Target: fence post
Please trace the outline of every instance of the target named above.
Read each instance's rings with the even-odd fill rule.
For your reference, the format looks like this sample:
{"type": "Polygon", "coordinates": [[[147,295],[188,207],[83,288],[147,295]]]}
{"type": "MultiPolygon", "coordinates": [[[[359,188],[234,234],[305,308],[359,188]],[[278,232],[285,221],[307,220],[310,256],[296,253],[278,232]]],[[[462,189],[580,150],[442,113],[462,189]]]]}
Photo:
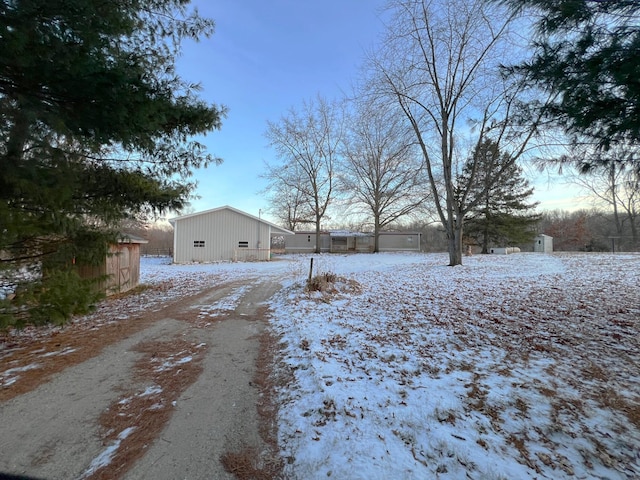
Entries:
{"type": "Polygon", "coordinates": [[[313,256],[310,260],[310,268],[309,272],[308,281],[310,282],[312,278],[313,264],[313,260],[314,262],[313,256]]]}

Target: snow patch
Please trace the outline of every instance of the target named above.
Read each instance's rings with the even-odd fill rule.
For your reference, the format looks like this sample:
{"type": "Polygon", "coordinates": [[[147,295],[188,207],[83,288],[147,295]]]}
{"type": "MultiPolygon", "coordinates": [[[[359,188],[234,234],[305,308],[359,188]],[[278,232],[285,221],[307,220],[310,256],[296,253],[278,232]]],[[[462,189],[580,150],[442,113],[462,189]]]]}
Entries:
{"type": "Polygon", "coordinates": [[[137,427],[128,427],[120,433],[115,441],[109,446],[97,457],[93,460],[88,468],[80,478],[84,479],[89,477],[98,470],[107,466],[110,464],[122,441],[126,439],[137,427]]]}

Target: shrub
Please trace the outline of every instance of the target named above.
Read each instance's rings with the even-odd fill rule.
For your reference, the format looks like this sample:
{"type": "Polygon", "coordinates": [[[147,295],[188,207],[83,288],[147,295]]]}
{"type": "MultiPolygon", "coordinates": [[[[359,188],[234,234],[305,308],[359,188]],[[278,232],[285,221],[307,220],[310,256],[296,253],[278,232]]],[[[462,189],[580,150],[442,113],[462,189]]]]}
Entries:
{"type": "Polygon", "coordinates": [[[307,281],[306,290],[310,292],[314,291],[323,292],[334,290],[333,283],[335,283],[338,277],[335,273],[329,272],[325,272],[320,274],[313,277],[307,281]]]}

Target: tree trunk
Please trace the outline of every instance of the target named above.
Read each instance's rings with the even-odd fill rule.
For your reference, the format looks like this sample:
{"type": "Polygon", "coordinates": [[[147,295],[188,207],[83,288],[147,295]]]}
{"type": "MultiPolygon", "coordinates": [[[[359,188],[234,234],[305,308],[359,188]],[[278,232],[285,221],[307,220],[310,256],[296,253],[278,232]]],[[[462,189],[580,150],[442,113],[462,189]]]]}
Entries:
{"type": "Polygon", "coordinates": [[[16,112],[14,119],[14,123],[9,133],[8,140],[6,143],[6,151],[5,158],[8,162],[8,165],[2,165],[8,171],[17,168],[21,161],[24,153],[23,151],[28,139],[29,135],[30,122],[26,115],[20,112],[16,112]]]}
{"type": "Polygon", "coordinates": [[[321,253],[321,229],[320,231],[321,218],[317,216],[316,217],[316,242],[315,253],[317,254],[321,253]]]}
{"type": "Polygon", "coordinates": [[[482,254],[488,254],[489,232],[489,213],[488,196],[487,192],[487,198],[485,203],[484,220],[484,230],[483,235],[482,254]]]}
{"type": "Polygon", "coordinates": [[[614,218],[616,229],[617,235],[620,236],[622,235],[622,224],[619,217],[618,206],[618,200],[616,192],[616,176],[615,163],[612,159],[610,166],[610,177],[611,197],[611,201],[613,208],[614,218]]]}
{"type": "Polygon", "coordinates": [[[484,254],[488,254],[488,243],[485,235],[485,238],[483,242],[481,253],[484,254]]]}
{"type": "Polygon", "coordinates": [[[456,231],[456,235],[448,240],[449,248],[449,266],[462,265],[462,243],[456,231]]]}
{"type": "Polygon", "coordinates": [[[484,254],[488,254],[488,247],[489,237],[488,226],[488,222],[485,218],[485,226],[483,234],[482,249],[481,253],[484,254]]]}
{"type": "Polygon", "coordinates": [[[453,225],[447,226],[448,251],[450,260],[449,265],[450,266],[462,265],[462,261],[463,251],[462,244],[463,226],[462,222],[452,221],[453,225]]]}
{"type": "Polygon", "coordinates": [[[380,228],[379,223],[379,217],[377,214],[374,218],[374,248],[373,252],[378,254],[379,250],[379,232],[380,228]]]}

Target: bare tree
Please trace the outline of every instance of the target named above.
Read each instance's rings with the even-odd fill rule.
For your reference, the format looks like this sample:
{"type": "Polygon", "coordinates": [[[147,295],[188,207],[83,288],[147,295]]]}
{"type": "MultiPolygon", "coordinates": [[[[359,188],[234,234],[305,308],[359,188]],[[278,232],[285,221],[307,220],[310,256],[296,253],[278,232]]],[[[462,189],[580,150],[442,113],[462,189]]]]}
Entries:
{"type": "Polygon", "coordinates": [[[338,151],[343,132],[343,119],[341,107],[336,103],[331,103],[319,96],[316,100],[304,102],[300,112],[292,108],[279,122],[269,122],[266,136],[275,150],[281,163],[268,165],[271,179],[278,183],[282,191],[290,191],[292,195],[299,196],[303,211],[311,213],[315,222],[316,240],[316,253],[320,252],[320,235],[321,223],[333,198],[334,192],[335,169],[338,158],[338,151]]]}
{"type": "Polygon", "coordinates": [[[344,139],[344,159],[340,174],[340,187],[348,197],[349,202],[361,208],[364,214],[373,218],[374,236],[374,251],[379,252],[379,233],[384,227],[413,212],[425,202],[426,198],[420,156],[410,132],[402,118],[367,101],[354,102],[354,112],[350,115],[347,130],[344,139]]]}
{"type": "Polygon", "coordinates": [[[283,226],[289,230],[294,231],[301,225],[315,224],[315,217],[306,197],[302,190],[291,186],[292,185],[297,185],[303,176],[296,165],[289,165],[285,168],[279,165],[270,165],[266,164],[266,173],[261,175],[270,181],[265,191],[268,196],[269,205],[268,210],[280,223],[283,226]]]}
{"type": "MultiPolygon", "coordinates": [[[[590,158],[591,165],[588,176],[582,173],[570,176],[571,181],[581,187],[595,200],[596,206],[602,206],[613,212],[613,220],[617,236],[624,237],[626,233],[630,232],[632,246],[638,247],[640,236],[638,230],[640,226],[640,171],[630,166],[628,160],[630,156],[629,151],[625,147],[618,145],[605,154],[607,158],[603,159],[600,151],[594,155],[600,158],[595,159],[593,154],[590,158]]],[[[580,162],[576,165],[580,168],[580,162]]]]}
{"type": "Polygon", "coordinates": [[[500,72],[500,66],[508,52],[512,16],[499,6],[482,0],[391,0],[390,5],[393,14],[383,48],[373,60],[373,65],[379,76],[379,92],[396,102],[412,129],[423,158],[437,213],[447,235],[450,266],[462,264],[462,238],[465,215],[481,200],[482,192],[475,198],[470,196],[480,162],[470,153],[488,138],[496,143],[508,157],[495,180],[523,155],[537,123],[535,118],[524,127],[514,121],[516,101],[520,93],[515,78],[504,78],[500,72]],[[472,163],[466,185],[459,185],[457,179],[465,160],[471,157],[472,163]]]}

